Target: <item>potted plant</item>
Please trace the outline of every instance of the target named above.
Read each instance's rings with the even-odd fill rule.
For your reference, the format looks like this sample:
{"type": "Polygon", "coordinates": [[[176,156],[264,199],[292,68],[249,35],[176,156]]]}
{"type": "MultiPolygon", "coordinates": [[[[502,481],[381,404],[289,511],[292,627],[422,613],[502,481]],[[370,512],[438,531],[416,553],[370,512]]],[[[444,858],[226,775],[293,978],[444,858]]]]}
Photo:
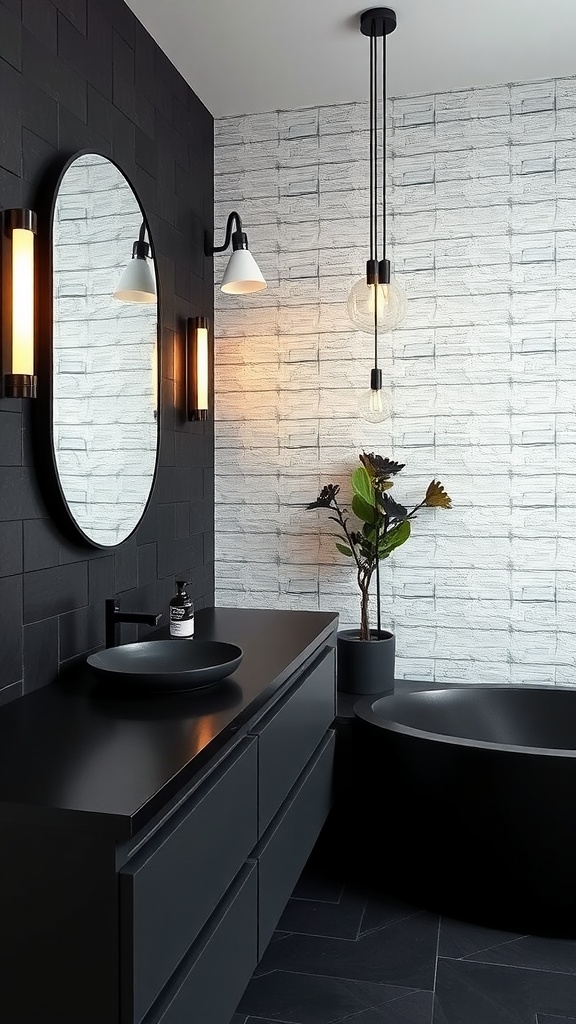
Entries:
{"type": "Polygon", "coordinates": [[[346,692],[359,694],[391,692],[394,688],[395,638],[393,633],[381,627],[380,563],[411,536],[412,522],[423,507],[451,509],[451,500],[440,481],[432,480],[423,499],[410,509],[399,503],[388,493],[395,483],[393,479],[405,465],[373,453],[359,455],[361,465],[356,468],[351,476],[352,496],[352,511],[359,522],[356,530],[349,524],[349,513],[338,501],[339,485],[329,484],[323,487],[317,499],[305,507],[310,510],[323,508],[330,511],[329,519],[336,524],[339,532],[335,533],[337,551],[354,561],[360,595],[360,626],[358,630],[341,630],[337,637],[338,669],[338,688],[346,692]],[[377,624],[375,630],[370,627],[369,605],[371,584],[374,578],[376,585],[377,624]]]}

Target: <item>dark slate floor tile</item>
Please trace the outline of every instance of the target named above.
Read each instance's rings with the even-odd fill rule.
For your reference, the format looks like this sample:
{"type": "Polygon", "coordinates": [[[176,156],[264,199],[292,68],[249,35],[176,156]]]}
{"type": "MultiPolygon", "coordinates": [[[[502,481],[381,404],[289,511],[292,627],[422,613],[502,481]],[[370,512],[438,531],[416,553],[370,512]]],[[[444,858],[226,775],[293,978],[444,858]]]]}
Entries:
{"type": "Polygon", "coordinates": [[[387,1004],[364,1011],[346,1020],[343,1024],[430,1024],[432,1018],[433,1000],[433,993],[424,991],[414,991],[398,998],[387,1004]]]}
{"type": "Polygon", "coordinates": [[[576,1024],[576,1017],[568,1017],[545,1014],[537,1014],[536,1024],[576,1024]]]}
{"type": "Polygon", "coordinates": [[[442,919],[440,930],[439,955],[450,958],[473,960],[478,962],[571,974],[576,974],[576,941],[572,940],[528,935],[521,935],[482,928],[461,922],[442,919]]]}
{"type": "Polygon", "coordinates": [[[278,970],[310,973],[381,984],[391,984],[409,988],[432,990],[436,955],[438,925],[436,915],[421,913],[372,932],[357,941],[304,935],[289,935],[266,951],[261,966],[265,971],[278,970]]]}
{"type": "Polygon", "coordinates": [[[363,1010],[389,1003],[409,993],[398,986],[384,985],[281,971],[277,971],[252,980],[241,1001],[238,1010],[258,1018],[262,1015],[274,1021],[281,1021],[285,1024],[333,1024],[351,1017],[363,1010]]]}
{"type": "Polygon", "coordinates": [[[521,934],[482,927],[477,925],[447,917],[441,917],[438,952],[440,956],[455,959],[463,959],[485,950],[494,948],[503,943],[522,938],[521,934]]]}
{"type": "Polygon", "coordinates": [[[356,939],[359,933],[366,904],[365,897],[350,890],[346,889],[338,903],[334,903],[312,900],[290,899],[280,921],[280,928],[290,932],[350,939],[356,939]]]}
{"type": "Polygon", "coordinates": [[[329,876],[313,869],[307,869],[300,878],[292,894],[293,898],[334,903],[339,903],[343,890],[343,884],[341,879],[329,876]]]}
{"type": "Polygon", "coordinates": [[[419,908],[391,896],[371,893],[366,893],[367,899],[365,912],[361,924],[360,935],[362,936],[371,931],[405,919],[421,912],[419,908]]]}
{"type": "Polygon", "coordinates": [[[539,1016],[553,1015],[562,1016],[573,1014],[576,1003],[576,976],[549,972],[488,965],[466,961],[439,959],[438,966],[433,1024],[533,1024],[539,1016]]]}

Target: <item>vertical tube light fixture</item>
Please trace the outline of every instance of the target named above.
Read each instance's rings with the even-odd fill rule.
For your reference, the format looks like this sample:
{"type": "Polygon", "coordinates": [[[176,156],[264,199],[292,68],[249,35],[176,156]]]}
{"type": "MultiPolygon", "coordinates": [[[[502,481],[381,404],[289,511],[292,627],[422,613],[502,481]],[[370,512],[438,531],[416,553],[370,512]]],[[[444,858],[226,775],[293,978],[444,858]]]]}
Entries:
{"type": "Polygon", "coordinates": [[[37,379],[34,372],[35,304],[35,237],[37,230],[37,217],[33,211],[25,209],[3,210],[1,217],[2,237],[2,311],[3,357],[9,369],[4,374],[4,397],[31,398],[36,396],[37,379]]]}
{"type": "Polygon", "coordinates": [[[387,396],[382,392],[382,372],[378,365],[378,334],[395,329],[406,316],[406,298],[403,289],[391,277],[391,267],[386,252],[386,38],[395,30],[397,21],[395,12],[389,8],[371,8],[360,16],[360,31],[370,39],[369,90],[370,233],[369,258],[366,264],[366,274],[352,286],[348,299],[348,315],[356,328],[374,336],[374,364],[371,374],[369,391],[362,395],[359,404],[360,414],[369,422],[382,422],[389,413],[387,396]],[[381,148],[381,163],[377,154],[381,148]]]}
{"type": "Polygon", "coordinates": [[[207,317],[188,318],[187,325],[186,362],[187,370],[187,395],[188,419],[198,421],[207,420],[209,405],[209,326],[207,317]]]}

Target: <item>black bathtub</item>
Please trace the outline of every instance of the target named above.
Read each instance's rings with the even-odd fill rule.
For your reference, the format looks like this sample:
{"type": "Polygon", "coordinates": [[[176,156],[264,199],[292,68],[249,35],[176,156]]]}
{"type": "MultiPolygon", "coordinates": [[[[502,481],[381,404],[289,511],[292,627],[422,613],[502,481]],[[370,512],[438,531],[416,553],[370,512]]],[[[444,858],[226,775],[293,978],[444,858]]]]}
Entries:
{"type": "Polygon", "coordinates": [[[576,937],[576,690],[559,690],[553,687],[522,687],[470,686],[420,692],[398,692],[382,698],[362,698],[354,707],[359,732],[357,786],[361,787],[362,844],[369,860],[402,895],[436,910],[496,927],[576,937]]]}

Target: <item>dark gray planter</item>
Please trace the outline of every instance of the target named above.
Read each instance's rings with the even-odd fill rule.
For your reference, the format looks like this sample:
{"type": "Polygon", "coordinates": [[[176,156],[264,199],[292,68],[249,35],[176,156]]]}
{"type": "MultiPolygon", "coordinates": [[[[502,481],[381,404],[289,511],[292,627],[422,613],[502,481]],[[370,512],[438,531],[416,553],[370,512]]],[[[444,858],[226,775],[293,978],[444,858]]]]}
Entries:
{"type": "Polygon", "coordinates": [[[337,633],[337,683],[339,691],[355,694],[383,694],[393,692],[395,673],[395,637],[393,633],[383,630],[371,630],[371,641],[359,640],[359,630],[342,630],[337,633]]]}

